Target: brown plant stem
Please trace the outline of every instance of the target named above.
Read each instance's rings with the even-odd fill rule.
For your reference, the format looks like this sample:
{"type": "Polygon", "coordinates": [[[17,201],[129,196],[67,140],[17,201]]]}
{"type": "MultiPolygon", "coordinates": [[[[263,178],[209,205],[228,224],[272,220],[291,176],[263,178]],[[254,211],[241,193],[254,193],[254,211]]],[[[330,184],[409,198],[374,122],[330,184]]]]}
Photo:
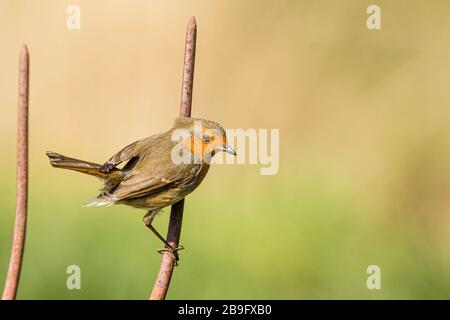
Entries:
{"type": "MultiPolygon", "coordinates": [[[[186,38],[184,64],[182,87],[180,111],[180,117],[191,117],[192,96],[195,60],[196,40],[197,27],[195,18],[193,16],[189,21],[186,33],[186,38]]],[[[161,265],[155,284],[150,296],[150,300],[162,300],[166,297],[176,260],[175,255],[170,252],[166,251],[163,254],[161,265]]],[[[184,203],[184,199],[172,205],[171,211],[167,237],[167,241],[173,248],[177,248],[179,245],[182,223],[184,203]]]]}
{"type": "Polygon", "coordinates": [[[17,183],[15,223],[11,253],[8,271],[2,299],[5,300],[14,300],[16,297],[20,276],[25,244],[27,219],[28,165],[28,103],[29,81],[29,56],[27,46],[23,45],[20,52],[19,61],[19,86],[18,109],[18,127],[17,150],[17,183]]]}

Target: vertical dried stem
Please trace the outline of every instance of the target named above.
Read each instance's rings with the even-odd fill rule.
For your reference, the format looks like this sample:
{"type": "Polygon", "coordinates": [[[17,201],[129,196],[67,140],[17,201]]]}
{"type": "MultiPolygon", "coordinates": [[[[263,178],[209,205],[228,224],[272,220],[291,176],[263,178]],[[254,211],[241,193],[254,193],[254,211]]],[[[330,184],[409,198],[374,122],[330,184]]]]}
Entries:
{"type": "MultiPolygon", "coordinates": [[[[196,39],[197,28],[195,18],[192,17],[187,26],[183,76],[180,112],[180,117],[191,117],[191,110],[194,72],[195,59],[196,39]]],[[[164,252],[159,272],[152,292],[150,296],[150,300],[161,300],[165,299],[169,286],[175,264],[175,256],[169,252],[164,252]]],[[[172,205],[168,231],[167,240],[172,247],[178,247],[180,238],[182,223],[184,203],[184,199],[172,205]]]]}
{"type": "Polygon", "coordinates": [[[15,300],[18,287],[23,257],[25,242],[27,218],[28,165],[28,103],[29,81],[29,58],[27,46],[23,45],[20,52],[19,63],[19,81],[18,124],[17,155],[17,185],[15,222],[12,247],[10,261],[4,290],[2,300],[15,300]]]}

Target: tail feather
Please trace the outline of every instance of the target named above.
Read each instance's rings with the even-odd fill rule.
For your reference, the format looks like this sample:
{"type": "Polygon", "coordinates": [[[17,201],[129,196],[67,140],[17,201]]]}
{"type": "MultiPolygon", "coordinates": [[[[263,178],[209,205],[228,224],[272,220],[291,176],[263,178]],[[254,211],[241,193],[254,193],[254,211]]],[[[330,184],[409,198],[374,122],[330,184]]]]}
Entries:
{"type": "Polygon", "coordinates": [[[100,171],[101,165],[85,161],[64,156],[55,152],[48,151],[46,154],[49,158],[50,162],[53,167],[71,170],[77,171],[103,179],[116,179],[122,175],[122,170],[115,168],[108,172],[104,172],[100,171]]]}
{"type": "Polygon", "coordinates": [[[98,207],[105,206],[110,206],[114,204],[114,201],[104,200],[98,198],[96,199],[92,199],[86,202],[83,206],[83,207],[87,207],[98,206],[98,207]]]}
{"type": "Polygon", "coordinates": [[[64,156],[55,152],[48,151],[46,154],[49,158],[50,162],[53,167],[77,171],[103,179],[104,185],[102,192],[96,199],[91,200],[84,204],[85,207],[96,206],[108,206],[112,205],[116,202],[108,199],[103,195],[109,194],[121,181],[125,175],[121,169],[113,168],[107,172],[100,171],[101,165],[97,164],[64,156]]]}

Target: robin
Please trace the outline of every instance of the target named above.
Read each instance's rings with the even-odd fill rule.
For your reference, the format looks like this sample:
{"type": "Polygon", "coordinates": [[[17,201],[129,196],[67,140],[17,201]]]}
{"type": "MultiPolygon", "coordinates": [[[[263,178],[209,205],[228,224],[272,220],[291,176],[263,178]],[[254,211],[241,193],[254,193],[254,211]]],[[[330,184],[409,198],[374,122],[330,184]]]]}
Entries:
{"type": "Polygon", "coordinates": [[[165,244],[165,248],[157,251],[169,251],[177,255],[177,251],[184,247],[173,248],[152,225],[155,216],[161,209],[179,201],[195,190],[203,180],[209,169],[211,158],[218,152],[223,151],[236,156],[236,152],[228,145],[225,131],[218,123],[209,120],[194,118],[178,118],[170,130],[132,143],[118,152],[102,165],[72,158],[50,151],[46,153],[53,167],[78,171],[102,179],[104,185],[99,196],[85,204],[85,206],[107,206],[115,204],[123,204],[138,208],[147,209],[147,213],[143,219],[146,226],[165,244]],[[122,169],[117,166],[126,161],[122,169]]]}

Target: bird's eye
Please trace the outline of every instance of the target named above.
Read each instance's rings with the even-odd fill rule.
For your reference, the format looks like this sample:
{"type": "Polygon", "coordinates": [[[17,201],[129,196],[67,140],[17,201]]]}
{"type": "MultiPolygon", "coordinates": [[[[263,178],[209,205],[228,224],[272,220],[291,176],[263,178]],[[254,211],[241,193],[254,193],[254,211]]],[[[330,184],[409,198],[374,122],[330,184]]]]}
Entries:
{"type": "Polygon", "coordinates": [[[206,134],[204,134],[202,140],[203,138],[203,142],[208,143],[211,141],[211,136],[206,134]]]}

